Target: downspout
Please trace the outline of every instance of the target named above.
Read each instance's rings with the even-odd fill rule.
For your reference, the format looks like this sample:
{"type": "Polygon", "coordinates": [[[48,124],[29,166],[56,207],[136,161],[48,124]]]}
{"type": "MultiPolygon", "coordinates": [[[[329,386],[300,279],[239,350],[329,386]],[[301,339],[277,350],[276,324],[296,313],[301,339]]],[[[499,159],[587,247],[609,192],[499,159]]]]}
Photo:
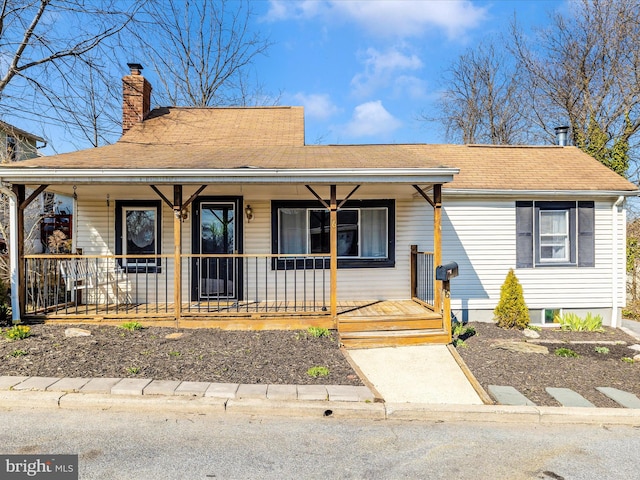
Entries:
{"type": "Polygon", "coordinates": [[[7,195],[10,203],[10,229],[9,234],[11,242],[9,246],[10,266],[11,304],[12,310],[12,322],[19,323],[21,319],[19,301],[18,268],[19,268],[18,247],[12,243],[18,238],[17,223],[18,208],[17,197],[13,191],[0,183],[0,193],[7,195]]]}
{"type": "Polygon", "coordinates": [[[623,203],[624,197],[620,195],[612,207],[612,280],[611,284],[612,302],[611,325],[612,328],[618,328],[618,274],[619,270],[618,233],[618,207],[623,203]]]}

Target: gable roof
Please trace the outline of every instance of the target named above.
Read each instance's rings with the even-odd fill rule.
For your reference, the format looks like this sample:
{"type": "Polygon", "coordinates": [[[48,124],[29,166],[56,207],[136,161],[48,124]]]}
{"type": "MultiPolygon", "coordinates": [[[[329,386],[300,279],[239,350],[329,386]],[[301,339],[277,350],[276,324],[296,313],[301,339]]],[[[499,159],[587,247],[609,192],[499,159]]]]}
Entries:
{"type": "Polygon", "coordinates": [[[144,121],[136,124],[120,139],[118,143],[142,145],[171,145],[233,147],[241,145],[245,147],[270,146],[304,146],[304,107],[233,107],[211,108],[183,107],[164,107],[152,110],[144,121]]]}
{"type": "Polygon", "coordinates": [[[167,178],[176,175],[183,179],[203,172],[208,178],[218,174],[240,181],[250,176],[277,179],[278,176],[300,179],[304,170],[306,177],[320,178],[340,173],[344,179],[357,178],[359,171],[368,172],[367,180],[387,178],[383,181],[411,181],[411,177],[436,177],[439,171],[448,179],[457,172],[452,182],[444,186],[451,191],[543,191],[547,192],[578,191],[635,192],[639,188],[575,147],[539,146],[437,145],[418,144],[390,145],[305,145],[303,107],[256,107],[251,108],[163,108],[152,111],[146,120],[134,126],[113,145],[24,161],[9,168],[0,166],[0,176],[11,182],[11,177],[25,181],[25,169],[29,169],[29,178],[60,175],[68,179],[82,170],[84,176],[117,172],[117,177],[122,179],[128,176],[144,181],[143,175],[167,178]]]}
{"type": "Polygon", "coordinates": [[[42,138],[19,128],[0,120],[0,130],[12,135],[32,140],[35,142],[44,142],[46,141],[42,138]]]}

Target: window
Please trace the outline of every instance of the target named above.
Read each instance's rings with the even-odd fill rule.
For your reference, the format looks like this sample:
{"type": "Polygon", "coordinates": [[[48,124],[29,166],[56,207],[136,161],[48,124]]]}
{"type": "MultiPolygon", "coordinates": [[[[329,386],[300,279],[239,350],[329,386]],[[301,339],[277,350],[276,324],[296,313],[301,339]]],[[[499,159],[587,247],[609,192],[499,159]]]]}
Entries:
{"type": "Polygon", "coordinates": [[[586,201],[571,202],[525,201],[517,201],[516,206],[516,246],[517,258],[516,267],[523,268],[554,266],[568,266],[591,267],[595,265],[594,253],[595,249],[594,236],[594,202],[586,201]]]}
{"type": "MultiPolygon", "coordinates": [[[[337,212],[338,228],[338,251],[339,267],[358,267],[393,266],[395,253],[394,200],[371,200],[349,202],[337,212]]],[[[318,202],[276,201],[272,202],[272,252],[279,254],[293,254],[297,255],[330,253],[330,212],[325,208],[318,206],[318,202]]]]}
{"type": "Polygon", "coordinates": [[[551,324],[556,323],[555,320],[557,317],[562,315],[562,310],[559,308],[546,308],[542,310],[542,324],[551,324]]]}
{"type": "Polygon", "coordinates": [[[6,157],[9,162],[16,161],[17,157],[17,153],[18,146],[16,138],[13,136],[7,135],[6,140],[6,157]]]}
{"type": "Polygon", "coordinates": [[[160,253],[161,239],[161,206],[159,201],[116,201],[116,255],[127,255],[127,258],[119,259],[120,265],[128,272],[160,272],[161,258],[149,258],[142,257],[136,258],[135,255],[156,255],[160,253]]]}
{"type": "Polygon", "coordinates": [[[569,211],[565,210],[539,210],[539,256],[541,263],[548,262],[567,262],[570,260],[569,255],[569,211]]]}

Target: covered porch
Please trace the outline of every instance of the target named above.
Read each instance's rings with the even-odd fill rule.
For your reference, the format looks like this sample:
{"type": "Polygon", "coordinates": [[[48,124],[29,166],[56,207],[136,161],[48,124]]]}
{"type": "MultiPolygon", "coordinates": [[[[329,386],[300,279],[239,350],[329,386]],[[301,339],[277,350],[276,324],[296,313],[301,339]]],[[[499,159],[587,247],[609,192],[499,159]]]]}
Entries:
{"type": "Polygon", "coordinates": [[[213,328],[247,330],[303,329],[312,326],[338,330],[341,342],[346,346],[363,347],[428,343],[448,343],[450,339],[450,322],[444,322],[443,318],[450,318],[448,292],[437,295],[437,283],[434,279],[434,252],[419,252],[414,245],[411,250],[411,289],[406,300],[371,299],[337,300],[335,289],[331,286],[330,254],[299,257],[268,255],[179,255],[179,268],[171,268],[172,256],[148,256],[147,261],[165,265],[168,270],[184,272],[183,281],[192,278],[192,268],[200,269],[200,265],[215,263],[214,271],[226,271],[229,278],[221,283],[226,285],[233,278],[242,278],[242,285],[237,286],[240,295],[230,298],[218,279],[202,279],[207,285],[214,284],[206,299],[181,299],[177,304],[169,286],[171,278],[158,272],[130,275],[119,266],[124,256],[106,255],[24,255],[24,299],[23,319],[28,322],[118,324],[127,321],[136,321],[144,325],[190,328],[213,328]],[[237,276],[237,268],[243,269],[243,275],[237,276]],[[279,264],[285,268],[273,268],[279,264]]]}
{"type": "MultiPolygon", "coordinates": [[[[19,239],[12,265],[12,288],[15,320],[75,323],[118,323],[135,320],[147,325],[239,329],[297,329],[317,326],[338,330],[342,344],[359,347],[447,342],[451,340],[448,295],[433,273],[442,260],[442,184],[451,180],[456,169],[335,170],[329,173],[293,170],[286,173],[242,170],[170,173],[176,184],[167,180],[168,172],[162,170],[122,176],[121,172],[95,176],[91,170],[73,173],[49,169],[49,182],[38,184],[32,174],[46,175],[45,171],[16,169],[22,178],[14,177],[11,191],[14,237],[19,239]],[[353,262],[345,269],[345,256],[339,252],[339,235],[345,233],[338,212],[355,209],[354,202],[372,210],[380,203],[366,198],[387,198],[389,215],[396,215],[398,192],[427,218],[432,230],[429,251],[420,251],[417,245],[389,242],[391,261],[374,270],[353,262]],[[24,210],[37,194],[45,190],[74,195],[74,209],[76,229],[71,254],[25,254],[24,249],[24,210]],[[275,207],[290,202],[287,188],[295,192],[296,201],[316,205],[312,211],[326,211],[327,222],[319,230],[328,240],[322,253],[290,254],[273,247],[266,253],[263,245],[280,232],[273,222],[275,207]],[[123,220],[118,218],[119,203],[136,206],[141,200],[127,200],[127,191],[135,187],[138,198],[153,199],[161,210],[173,212],[152,228],[163,231],[162,245],[158,236],[156,253],[130,253],[118,251],[117,239],[123,220]],[[205,249],[196,218],[203,208],[216,208],[224,204],[226,209],[213,212],[235,218],[233,243],[213,252],[205,249]],[[262,226],[251,223],[248,210],[250,203],[260,209],[262,226]],[[100,197],[106,198],[106,211],[99,220],[93,210],[100,197]],[[340,293],[346,285],[358,295],[340,293]],[[387,286],[377,279],[388,277],[391,282],[387,286]],[[385,296],[385,289],[395,290],[393,295],[385,296]],[[354,200],[364,189],[363,200],[354,200]],[[27,196],[27,187],[34,192],[27,196]]],[[[395,237],[401,220],[389,227],[395,237]]],[[[413,229],[403,225],[403,240],[413,229]]]]}

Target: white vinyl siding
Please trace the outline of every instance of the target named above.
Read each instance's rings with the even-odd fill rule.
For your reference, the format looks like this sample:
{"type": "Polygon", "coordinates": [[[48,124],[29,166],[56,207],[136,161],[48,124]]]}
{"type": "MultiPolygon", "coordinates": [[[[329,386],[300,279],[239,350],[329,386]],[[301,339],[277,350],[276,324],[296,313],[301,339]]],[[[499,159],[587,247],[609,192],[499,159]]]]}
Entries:
{"type": "MultiPolygon", "coordinates": [[[[459,276],[451,281],[453,309],[457,316],[462,309],[492,312],[500,297],[500,288],[509,269],[516,265],[515,199],[489,198],[470,198],[447,196],[445,191],[442,221],[443,262],[456,261],[459,266],[459,276]]],[[[617,214],[617,246],[613,246],[612,206],[614,198],[595,202],[595,267],[558,266],[551,268],[515,269],[523,288],[529,309],[560,308],[564,311],[612,308],[613,249],[617,249],[617,293],[618,307],[623,307],[625,298],[625,222],[623,213],[617,214]]],[[[356,268],[338,270],[338,300],[408,299],[410,295],[410,246],[414,244],[422,251],[433,251],[433,209],[421,197],[395,197],[396,230],[394,267],[360,269],[356,268]]],[[[86,254],[114,254],[115,200],[157,200],[153,192],[142,191],[134,196],[116,195],[112,190],[110,205],[106,206],[106,189],[99,200],[89,199],[79,191],[75,244],[86,254]]],[[[251,205],[255,217],[248,223],[244,215],[244,252],[248,254],[269,254],[271,250],[271,203],[273,196],[294,200],[305,193],[262,192],[256,189],[261,194],[245,194],[243,203],[251,205]]],[[[171,255],[173,251],[173,212],[162,201],[162,253],[171,255]]],[[[163,264],[158,290],[160,300],[168,294],[169,301],[173,302],[173,261],[171,257],[163,264]],[[166,274],[168,291],[164,291],[166,274]]],[[[182,222],[183,254],[191,251],[191,218],[182,222]]],[[[190,283],[187,279],[187,262],[183,262],[183,300],[190,299],[190,283]]],[[[369,191],[360,198],[386,198],[380,191],[369,191]]],[[[241,195],[243,191],[228,189],[224,195],[241,195]]],[[[193,191],[189,190],[183,193],[187,199],[193,191]]],[[[213,195],[218,192],[208,190],[205,195],[213,195]]]]}
{"type": "MultiPolygon", "coordinates": [[[[494,310],[500,295],[500,288],[509,269],[515,267],[515,209],[513,200],[465,200],[454,198],[444,198],[443,257],[458,262],[460,276],[451,281],[453,309],[475,309],[494,310]]],[[[559,266],[552,269],[516,269],[516,274],[523,287],[526,303],[530,309],[554,308],[577,309],[607,308],[612,306],[612,221],[611,202],[595,202],[595,268],[581,268],[574,266],[559,266]]],[[[621,218],[618,223],[618,303],[623,306],[625,278],[624,267],[625,237],[624,222],[621,218]]]]}

